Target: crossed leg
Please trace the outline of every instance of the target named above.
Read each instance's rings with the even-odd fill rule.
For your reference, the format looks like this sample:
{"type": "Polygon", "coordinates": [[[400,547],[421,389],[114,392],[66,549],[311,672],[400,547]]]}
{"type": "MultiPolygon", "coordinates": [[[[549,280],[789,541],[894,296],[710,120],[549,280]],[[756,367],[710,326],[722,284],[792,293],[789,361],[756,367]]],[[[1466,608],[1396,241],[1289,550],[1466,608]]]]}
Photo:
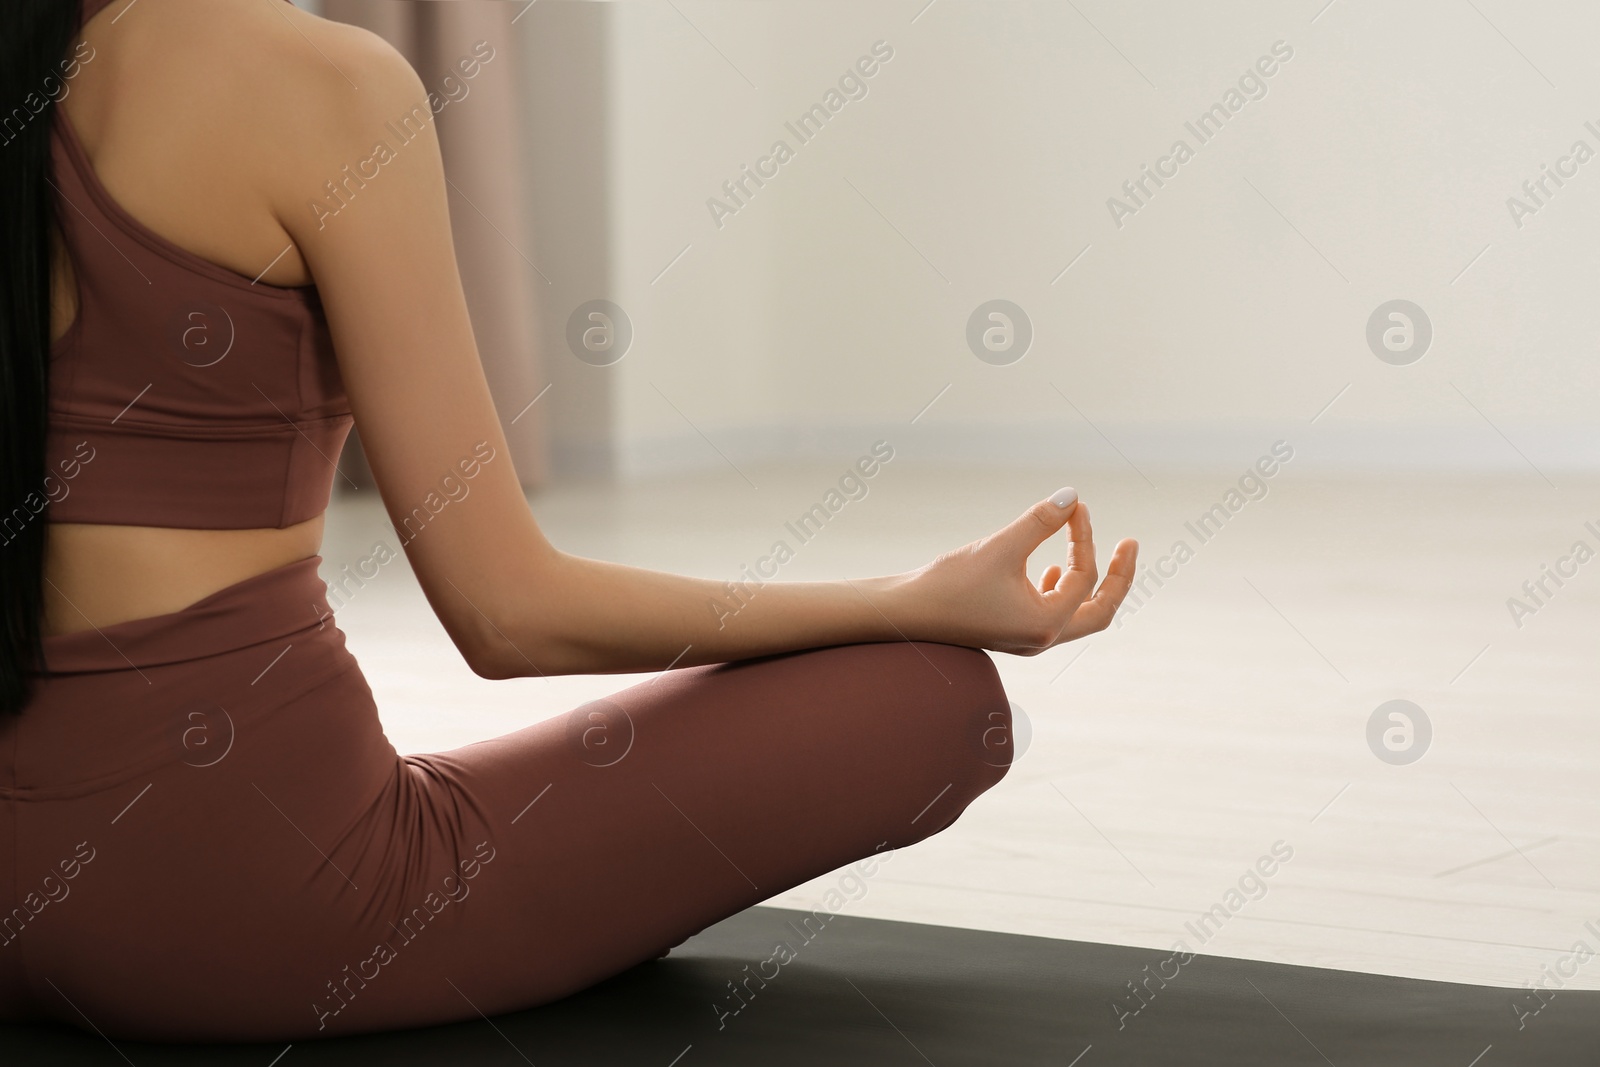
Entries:
{"type": "Polygon", "coordinates": [[[993,664],[982,651],[940,644],[900,642],[843,646],[673,672],[515,733],[446,753],[407,758],[414,766],[456,782],[482,814],[481,831],[496,855],[464,908],[459,940],[446,947],[457,968],[453,981],[486,1013],[562,997],[655,956],[729,915],[848,863],[919,841],[951,824],[971,801],[1005,776],[1010,755],[1010,707],[993,664]]]}
{"type": "MultiPolygon", "coordinates": [[[[367,683],[354,665],[294,697],[240,717],[238,743],[216,766],[164,765],[106,792],[88,791],[29,807],[25,838],[42,860],[85,838],[99,851],[64,903],[52,906],[18,941],[34,968],[36,1009],[75,1026],[90,1020],[107,1035],[172,1040],[287,1040],[427,1025],[531,1007],[571,994],[656,956],[723,918],[820,875],[939,832],[1009,769],[1010,704],[985,653],[943,644],[896,642],[840,646],[671,672],[524,729],[446,752],[398,757],[383,735],[367,683]]],[[[343,654],[326,631],[330,665],[343,654]]],[[[167,721],[142,710],[130,722],[167,721]]]]}

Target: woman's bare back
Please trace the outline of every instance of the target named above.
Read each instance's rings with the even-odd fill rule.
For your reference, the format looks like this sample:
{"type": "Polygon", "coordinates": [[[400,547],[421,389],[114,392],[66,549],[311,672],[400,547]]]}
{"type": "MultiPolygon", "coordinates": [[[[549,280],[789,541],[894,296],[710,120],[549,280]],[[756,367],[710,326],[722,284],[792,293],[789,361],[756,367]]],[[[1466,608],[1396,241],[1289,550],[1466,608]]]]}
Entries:
{"type": "MultiPolygon", "coordinates": [[[[304,77],[302,67],[337,62],[317,51],[337,53],[349,28],[325,22],[284,3],[241,0],[114,0],[84,26],[82,61],[61,105],[108,193],[139,222],[182,248],[261,284],[287,287],[311,284],[311,273],[272,205],[273,170],[260,165],[264,156],[331,133],[318,127],[318,111],[301,109],[302,139],[282,141],[283,118],[271,117],[277,85],[304,77]]],[[[203,530],[87,524],[51,524],[48,535],[45,634],[59,634],[177,610],[231,584],[320,551],[323,520],[320,516],[284,529],[203,530]]],[[[76,314],[70,266],[57,243],[52,338],[65,334],[76,314]]]]}

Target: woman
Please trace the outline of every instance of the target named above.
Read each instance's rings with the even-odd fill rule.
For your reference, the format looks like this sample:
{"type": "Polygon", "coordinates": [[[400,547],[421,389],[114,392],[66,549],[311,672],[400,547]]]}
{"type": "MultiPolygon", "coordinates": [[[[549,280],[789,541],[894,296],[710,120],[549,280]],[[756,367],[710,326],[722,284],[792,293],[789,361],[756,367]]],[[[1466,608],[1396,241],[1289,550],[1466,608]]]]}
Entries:
{"type": "Polygon", "coordinates": [[[0,685],[0,1018],[62,1021],[110,1035],[154,1039],[288,1039],[426,1024],[518,1009],[560,997],[656,956],[709,924],[824,872],[939,831],[1007,770],[1008,703],[984,648],[1027,655],[1105,627],[1129,586],[1137,545],[1121,542],[1099,589],[1087,508],[1064,489],[999,531],[910,573],[857,582],[769,583],[732,613],[707,610],[723,584],[585,559],[551,547],[528,510],[479,364],[452,249],[444,177],[422,84],[402,58],[375,36],[271,0],[81,0],[13,0],[3,43],[4,118],[3,502],[4,637],[0,685]],[[482,677],[672,670],[570,714],[451,752],[400,757],[384,738],[369,690],[329,611],[317,553],[337,455],[354,416],[392,522],[412,534],[404,549],[432,607],[467,663],[482,677]],[[313,202],[408,113],[418,129],[331,219],[313,202]],[[1029,553],[1066,526],[1068,562],[1028,582],[1029,553]],[[473,491],[441,510],[422,506],[467,477],[473,491]]]}

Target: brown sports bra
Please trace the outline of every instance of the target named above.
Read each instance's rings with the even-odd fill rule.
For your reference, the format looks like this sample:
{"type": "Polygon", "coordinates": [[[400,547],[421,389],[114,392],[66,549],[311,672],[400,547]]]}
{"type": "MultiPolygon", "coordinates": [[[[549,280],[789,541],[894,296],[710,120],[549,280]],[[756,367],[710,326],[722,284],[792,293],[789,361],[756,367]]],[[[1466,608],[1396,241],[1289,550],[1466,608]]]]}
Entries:
{"type": "MultiPolygon", "coordinates": [[[[353,421],[315,285],[287,288],[259,282],[197,256],[152,231],[119,206],[100,182],[63,108],[53,107],[52,157],[58,216],[76,279],[78,306],[74,322],[52,348],[48,410],[48,471],[58,484],[47,510],[48,521],[219,529],[284,528],[323,513],[329,501],[336,462],[353,421]]],[[[85,23],[112,0],[82,0],[81,19],[85,23]]]]}

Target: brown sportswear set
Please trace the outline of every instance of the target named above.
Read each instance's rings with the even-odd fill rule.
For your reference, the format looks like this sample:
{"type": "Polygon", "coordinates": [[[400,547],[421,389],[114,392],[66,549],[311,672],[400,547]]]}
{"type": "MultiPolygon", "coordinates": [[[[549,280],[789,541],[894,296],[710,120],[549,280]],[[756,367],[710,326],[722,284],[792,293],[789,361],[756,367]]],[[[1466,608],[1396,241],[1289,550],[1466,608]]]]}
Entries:
{"type": "MultiPolygon", "coordinates": [[[[1010,705],[983,651],[911,641],[843,646],[675,671],[506,735],[442,753],[399,756],[384,735],[369,687],[329,610],[315,555],[232,585],[176,612],[45,638],[46,667],[23,714],[0,717],[0,1019],[61,1021],[116,1037],[179,1040],[293,1040],[474,1018],[555,1000],[642,962],[726,916],[851,862],[912,843],[947,826],[1009,767],[1010,705]]],[[[49,468],[70,480],[43,520],[197,528],[282,528],[322,512],[351,417],[315,287],[279,288],[236,275],[163,239],[120,208],[99,182],[62,109],[52,108],[61,222],[79,285],[78,319],[53,350],[49,468]]],[[[109,0],[83,0],[85,21],[109,0]]]]}

